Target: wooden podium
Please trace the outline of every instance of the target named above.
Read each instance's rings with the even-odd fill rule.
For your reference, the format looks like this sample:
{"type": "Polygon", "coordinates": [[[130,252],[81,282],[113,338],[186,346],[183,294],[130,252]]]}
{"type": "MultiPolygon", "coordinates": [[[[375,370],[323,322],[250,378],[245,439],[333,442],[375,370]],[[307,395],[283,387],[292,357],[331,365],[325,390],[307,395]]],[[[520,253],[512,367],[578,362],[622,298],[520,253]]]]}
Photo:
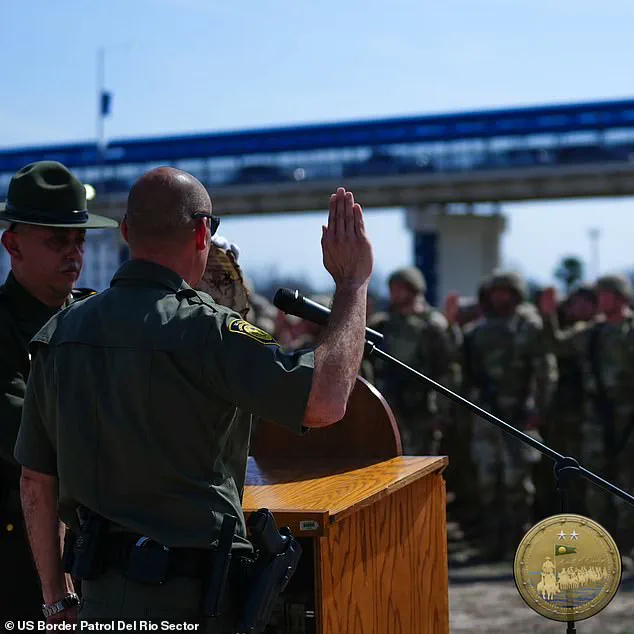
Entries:
{"type": "Polygon", "coordinates": [[[448,634],[448,590],[445,488],[441,473],[448,463],[445,457],[402,457],[400,439],[393,415],[382,396],[363,379],[358,379],[343,421],[325,429],[315,429],[300,438],[271,423],[260,423],[254,432],[243,503],[245,514],[266,506],[274,513],[278,526],[289,525],[305,550],[297,572],[287,587],[286,614],[277,614],[273,631],[280,634],[306,633],[333,634],[448,634]]]}

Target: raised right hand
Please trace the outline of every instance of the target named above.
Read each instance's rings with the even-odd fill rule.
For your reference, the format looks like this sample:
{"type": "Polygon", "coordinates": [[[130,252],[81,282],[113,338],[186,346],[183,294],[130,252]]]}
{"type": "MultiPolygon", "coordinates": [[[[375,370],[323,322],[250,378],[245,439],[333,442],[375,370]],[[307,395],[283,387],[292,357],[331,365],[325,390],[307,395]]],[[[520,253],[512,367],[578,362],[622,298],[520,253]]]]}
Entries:
{"type": "Polygon", "coordinates": [[[449,324],[456,324],[458,321],[460,313],[460,297],[458,293],[450,292],[446,297],[444,302],[443,313],[449,324]]]}
{"type": "Polygon", "coordinates": [[[337,287],[358,287],[368,283],[373,267],[373,257],[372,248],[365,229],[362,209],[360,205],[354,201],[353,194],[342,188],[338,188],[336,193],[330,196],[328,227],[322,226],[322,236],[321,240],[324,266],[333,278],[337,287]]]}
{"type": "Polygon", "coordinates": [[[543,290],[538,302],[538,307],[542,315],[549,317],[556,313],[557,307],[557,301],[556,290],[552,287],[548,287],[543,290]]]}

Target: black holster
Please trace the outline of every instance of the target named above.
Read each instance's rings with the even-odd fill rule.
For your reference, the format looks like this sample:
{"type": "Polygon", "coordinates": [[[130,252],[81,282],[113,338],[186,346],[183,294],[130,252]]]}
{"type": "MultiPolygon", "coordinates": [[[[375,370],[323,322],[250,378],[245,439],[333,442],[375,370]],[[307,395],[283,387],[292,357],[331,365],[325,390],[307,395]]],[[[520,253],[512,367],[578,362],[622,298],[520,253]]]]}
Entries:
{"type": "Polygon", "coordinates": [[[263,632],[270,619],[276,600],[283,591],[296,570],[303,549],[287,527],[278,531],[274,518],[268,509],[261,509],[252,515],[249,521],[253,541],[256,548],[256,559],[249,561],[243,559],[242,570],[237,573],[242,577],[238,587],[246,588],[246,593],[242,596],[240,614],[236,630],[241,634],[245,633],[252,634],[263,632]]]}
{"type": "Polygon", "coordinates": [[[108,520],[84,507],[79,507],[78,512],[80,524],[80,533],[76,537],[69,530],[66,535],[63,560],[65,571],[71,573],[76,580],[80,581],[93,579],[104,572],[107,564],[105,555],[106,551],[106,542],[109,526],[108,520]]]}

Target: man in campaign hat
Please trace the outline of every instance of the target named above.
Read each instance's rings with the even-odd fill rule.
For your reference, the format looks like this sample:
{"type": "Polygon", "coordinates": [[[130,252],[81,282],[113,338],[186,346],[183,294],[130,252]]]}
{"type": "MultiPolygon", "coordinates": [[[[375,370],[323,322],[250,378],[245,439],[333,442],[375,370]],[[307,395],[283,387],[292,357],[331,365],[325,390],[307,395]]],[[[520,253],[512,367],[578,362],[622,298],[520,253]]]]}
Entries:
{"type": "Polygon", "coordinates": [[[4,284],[0,287],[0,561],[11,578],[0,594],[0,614],[7,617],[29,619],[41,618],[41,594],[25,534],[19,495],[20,468],[13,457],[13,450],[19,428],[30,362],[27,346],[30,340],[55,313],[72,302],[92,294],[89,289],[72,289],[81,272],[86,229],[117,227],[117,221],[87,213],[85,186],[62,164],[50,160],[26,165],[16,173],[10,183],[6,203],[0,203],[0,223],[8,227],[1,236],[2,245],[10,255],[11,270],[4,284]]]}

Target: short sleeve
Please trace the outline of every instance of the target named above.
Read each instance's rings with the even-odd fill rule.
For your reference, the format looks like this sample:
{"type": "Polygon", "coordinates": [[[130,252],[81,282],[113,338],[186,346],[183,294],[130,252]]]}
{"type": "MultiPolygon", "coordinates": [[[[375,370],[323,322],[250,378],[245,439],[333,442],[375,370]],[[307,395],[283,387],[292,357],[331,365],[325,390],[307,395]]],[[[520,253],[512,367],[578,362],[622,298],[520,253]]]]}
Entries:
{"type": "Polygon", "coordinates": [[[271,335],[230,313],[218,313],[207,339],[205,354],[205,379],[218,394],[240,408],[252,414],[279,424],[297,433],[304,431],[303,424],[306,406],[311,387],[314,368],[314,351],[306,350],[289,353],[283,351],[271,335]]]}
{"type": "Polygon", "coordinates": [[[34,471],[50,475],[57,476],[57,465],[56,454],[45,428],[40,405],[44,400],[44,392],[46,388],[44,370],[44,362],[41,354],[35,354],[32,364],[27,384],[21,422],[15,447],[14,456],[18,463],[25,467],[34,471]]]}

